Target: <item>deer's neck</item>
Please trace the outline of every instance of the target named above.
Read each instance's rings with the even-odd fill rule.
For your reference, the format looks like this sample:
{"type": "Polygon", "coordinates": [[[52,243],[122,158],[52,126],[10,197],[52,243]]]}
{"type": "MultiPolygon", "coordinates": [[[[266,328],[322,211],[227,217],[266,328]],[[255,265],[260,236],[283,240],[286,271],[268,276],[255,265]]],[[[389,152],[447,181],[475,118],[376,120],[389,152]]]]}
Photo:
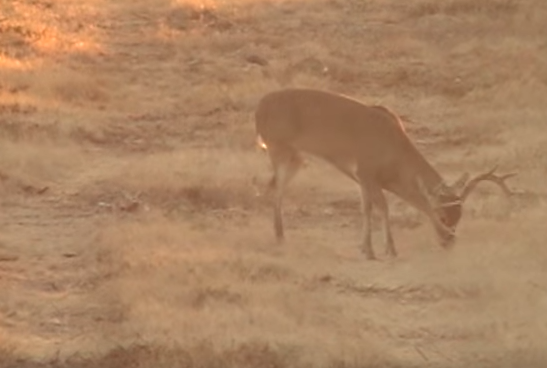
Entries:
{"type": "Polygon", "coordinates": [[[432,191],[444,182],[442,177],[414,146],[400,163],[397,168],[399,172],[397,176],[398,180],[395,181],[389,190],[409,203],[418,209],[426,213],[431,213],[430,203],[428,199],[420,189],[419,182],[420,180],[428,191],[432,191]]]}

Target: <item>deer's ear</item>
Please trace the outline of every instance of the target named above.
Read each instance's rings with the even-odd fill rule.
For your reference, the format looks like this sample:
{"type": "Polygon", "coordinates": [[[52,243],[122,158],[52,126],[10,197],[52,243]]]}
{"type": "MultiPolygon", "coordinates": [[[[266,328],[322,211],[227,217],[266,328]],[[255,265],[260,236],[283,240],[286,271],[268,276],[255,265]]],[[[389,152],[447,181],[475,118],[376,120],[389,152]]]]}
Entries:
{"type": "Polygon", "coordinates": [[[449,192],[450,192],[451,189],[446,183],[442,182],[436,186],[432,191],[431,194],[437,197],[438,197],[449,192]]]}
{"type": "Polygon", "coordinates": [[[450,188],[453,192],[458,193],[461,191],[468,181],[469,179],[469,174],[466,172],[461,175],[459,179],[455,181],[451,186],[450,184],[450,188]]]}

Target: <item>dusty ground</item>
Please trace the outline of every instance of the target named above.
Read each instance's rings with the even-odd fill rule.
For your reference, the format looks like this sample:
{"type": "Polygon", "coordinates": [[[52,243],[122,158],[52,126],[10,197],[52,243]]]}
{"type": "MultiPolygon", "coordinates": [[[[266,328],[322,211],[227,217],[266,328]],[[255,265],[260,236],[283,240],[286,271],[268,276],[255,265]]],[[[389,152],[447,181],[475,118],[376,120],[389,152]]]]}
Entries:
{"type": "Polygon", "coordinates": [[[538,367],[547,365],[547,231],[546,181],[547,177],[547,3],[542,0],[406,0],[228,0],[222,1],[168,0],[7,0],[0,4],[0,367],[16,367],[332,367],[421,366],[432,367],[538,367]],[[254,194],[253,179],[267,180],[270,168],[266,156],[255,147],[252,112],[260,95],[283,86],[308,86],[346,93],[367,103],[384,104],[401,114],[418,146],[450,182],[463,171],[477,173],[499,162],[501,171],[519,170],[510,185],[521,193],[508,199],[493,185],[483,184],[466,204],[457,246],[450,254],[439,249],[424,217],[396,198],[389,196],[399,259],[368,263],[359,251],[360,223],[357,188],[328,166],[313,159],[290,187],[286,208],[288,242],[281,247],[274,243],[269,206],[254,194]]]}

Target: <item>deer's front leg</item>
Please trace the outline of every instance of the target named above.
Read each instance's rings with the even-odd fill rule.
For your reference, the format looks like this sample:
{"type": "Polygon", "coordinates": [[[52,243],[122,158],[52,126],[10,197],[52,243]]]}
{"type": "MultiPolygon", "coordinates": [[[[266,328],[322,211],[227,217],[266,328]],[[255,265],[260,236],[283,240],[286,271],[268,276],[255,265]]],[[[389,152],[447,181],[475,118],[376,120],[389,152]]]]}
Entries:
{"type": "Polygon", "coordinates": [[[389,211],[387,201],[384,194],[379,186],[374,186],[369,189],[370,195],[373,203],[378,209],[381,215],[382,225],[382,229],[384,240],[386,254],[391,257],[396,257],[397,253],[395,247],[393,238],[390,227],[389,218],[389,211]]]}
{"type": "Polygon", "coordinates": [[[375,258],[374,252],[372,246],[371,222],[372,218],[372,203],[369,190],[364,184],[361,184],[361,199],[363,222],[363,231],[362,250],[365,254],[368,260],[374,260],[375,258]]]}

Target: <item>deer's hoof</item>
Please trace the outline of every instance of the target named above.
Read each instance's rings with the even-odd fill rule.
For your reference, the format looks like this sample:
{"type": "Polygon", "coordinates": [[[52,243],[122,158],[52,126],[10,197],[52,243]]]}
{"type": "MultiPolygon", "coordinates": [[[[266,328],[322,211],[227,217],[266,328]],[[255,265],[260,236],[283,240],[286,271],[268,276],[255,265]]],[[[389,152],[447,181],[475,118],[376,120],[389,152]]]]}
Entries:
{"type": "Polygon", "coordinates": [[[377,259],[375,255],[372,251],[369,251],[363,250],[364,255],[365,253],[365,258],[368,260],[373,261],[377,260],[377,259]]]}
{"type": "Polygon", "coordinates": [[[392,249],[388,248],[385,253],[387,257],[392,258],[392,259],[397,258],[398,255],[396,251],[394,250],[396,249],[392,249]]]}

